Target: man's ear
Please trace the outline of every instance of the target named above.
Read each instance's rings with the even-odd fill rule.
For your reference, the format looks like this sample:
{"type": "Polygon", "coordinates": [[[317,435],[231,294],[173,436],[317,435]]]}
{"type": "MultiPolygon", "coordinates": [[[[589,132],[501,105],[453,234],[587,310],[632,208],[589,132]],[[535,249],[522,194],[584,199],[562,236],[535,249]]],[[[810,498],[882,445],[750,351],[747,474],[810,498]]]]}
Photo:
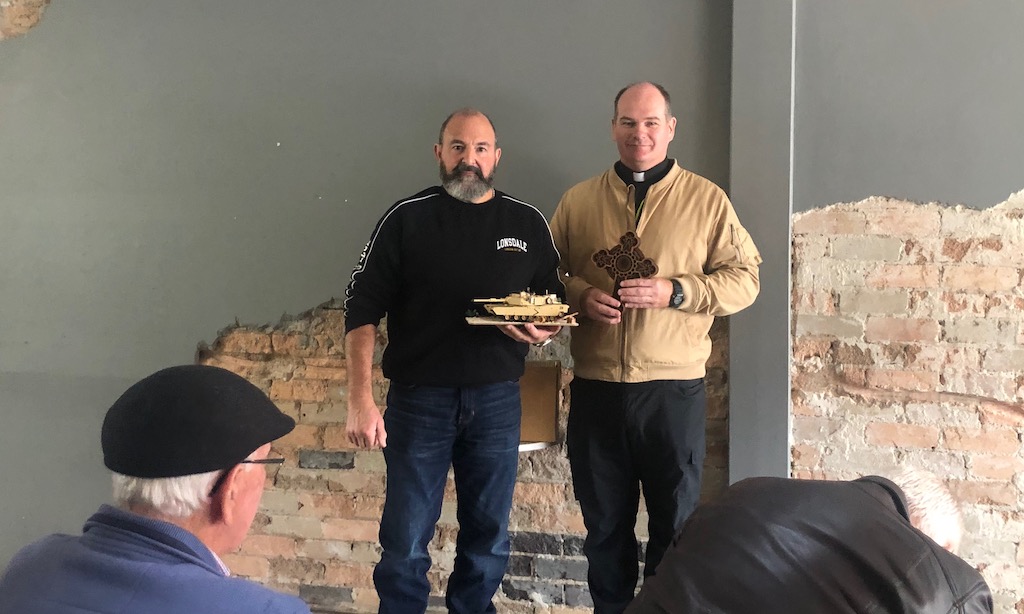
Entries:
{"type": "Polygon", "coordinates": [[[433,148],[435,157],[437,161],[441,161],[442,145],[440,144],[434,144],[433,148]]]}
{"type": "Polygon", "coordinates": [[[234,518],[234,503],[238,497],[239,491],[242,466],[239,464],[228,470],[219,487],[211,497],[210,509],[211,523],[228,523],[234,518]]]}
{"type": "Polygon", "coordinates": [[[948,537],[947,539],[943,540],[942,547],[949,552],[955,555],[959,549],[959,540],[956,540],[952,537],[948,537]]]}

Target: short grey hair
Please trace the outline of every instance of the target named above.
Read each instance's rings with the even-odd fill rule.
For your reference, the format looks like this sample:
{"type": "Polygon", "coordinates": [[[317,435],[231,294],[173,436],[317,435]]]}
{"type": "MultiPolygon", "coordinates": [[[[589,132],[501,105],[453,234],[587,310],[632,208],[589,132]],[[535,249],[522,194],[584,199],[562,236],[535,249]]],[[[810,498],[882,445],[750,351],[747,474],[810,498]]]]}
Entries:
{"type": "Polygon", "coordinates": [[[962,510],[945,483],[936,475],[928,471],[909,468],[903,470],[891,479],[900,487],[907,499],[910,521],[915,527],[943,546],[948,546],[954,553],[959,547],[963,532],[962,510]]]}
{"type": "Polygon", "coordinates": [[[462,117],[479,115],[485,118],[489,123],[492,129],[495,133],[495,147],[497,147],[497,132],[494,123],[487,114],[473,107],[463,107],[454,111],[445,118],[441,125],[437,142],[439,145],[443,144],[443,137],[445,130],[452,119],[458,116],[462,117]]]}
{"type": "Polygon", "coordinates": [[[662,96],[665,103],[665,114],[667,119],[673,117],[671,107],[671,97],[665,87],[658,83],[650,81],[638,81],[630,84],[622,88],[615,96],[613,106],[613,120],[617,119],[618,115],[618,103],[627,90],[640,85],[652,85],[662,96]]]}
{"type": "Polygon", "coordinates": [[[141,478],[123,475],[115,472],[112,476],[113,494],[115,505],[126,510],[141,508],[150,509],[163,516],[174,518],[188,518],[209,502],[211,490],[218,477],[226,470],[218,470],[213,472],[166,478],[141,478]]]}

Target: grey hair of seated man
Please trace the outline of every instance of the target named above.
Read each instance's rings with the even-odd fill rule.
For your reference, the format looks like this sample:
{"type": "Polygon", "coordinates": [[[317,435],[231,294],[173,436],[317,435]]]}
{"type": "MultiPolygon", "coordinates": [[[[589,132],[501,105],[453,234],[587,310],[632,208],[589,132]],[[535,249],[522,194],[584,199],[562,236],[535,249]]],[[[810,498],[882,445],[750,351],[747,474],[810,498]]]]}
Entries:
{"type": "Polygon", "coordinates": [[[910,522],[917,528],[952,553],[957,553],[963,533],[963,523],[961,510],[959,505],[944,482],[932,472],[916,469],[904,469],[890,479],[902,489],[907,500],[910,522]]]}
{"type": "Polygon", "coordinates": [[[162,516],[173,518],[188,518],[209,502],[211,490],[222,470],[197,474],[165,478],[141,478],[123,475],[115,472],[112,475],[113,499],[117,506],[128,511],[137,510],[151,510],[162,516]]]}

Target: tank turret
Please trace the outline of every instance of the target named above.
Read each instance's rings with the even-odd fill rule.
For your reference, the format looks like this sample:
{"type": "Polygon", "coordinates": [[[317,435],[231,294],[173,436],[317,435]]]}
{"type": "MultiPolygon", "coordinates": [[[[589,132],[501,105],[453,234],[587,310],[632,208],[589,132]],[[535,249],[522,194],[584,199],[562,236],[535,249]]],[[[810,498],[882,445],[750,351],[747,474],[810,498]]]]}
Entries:
{"type": "Polygon", "coordinates": [[[511,293],[503,298],[493,298],[473,299],[477,303],[482,303],[484,308],[488,313],[502,318],[509,321],[536,322],[545,322],[557,320],[568,312],[569,306],[561,301],[556,294],[535,294],[530,292],[523,291],[515,293],[511,293]]]}

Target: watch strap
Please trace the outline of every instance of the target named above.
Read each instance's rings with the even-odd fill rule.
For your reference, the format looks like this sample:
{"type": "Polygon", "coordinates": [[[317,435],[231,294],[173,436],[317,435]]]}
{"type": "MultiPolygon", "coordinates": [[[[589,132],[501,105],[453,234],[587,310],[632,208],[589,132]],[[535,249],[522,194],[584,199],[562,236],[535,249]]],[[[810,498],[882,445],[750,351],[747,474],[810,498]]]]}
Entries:
{"type": "Polygon", "coordinates": [[[672,294],[670,298],[669,306],[673,308],[677,308],[681,306],[685,298],[683,291],[682,285],[676,278],[671,278],[670,280],[672,284],[672,294]]]}

